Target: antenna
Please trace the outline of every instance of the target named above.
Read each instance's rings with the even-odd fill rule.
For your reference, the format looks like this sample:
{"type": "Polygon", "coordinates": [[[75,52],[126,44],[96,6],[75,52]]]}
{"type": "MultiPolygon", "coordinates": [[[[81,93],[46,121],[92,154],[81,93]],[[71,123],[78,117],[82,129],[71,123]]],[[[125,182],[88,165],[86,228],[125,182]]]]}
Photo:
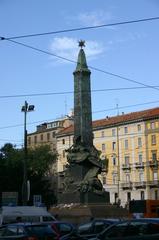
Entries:
{"type": "Polygon", "coordinates": [[[67,97],[65,95],[65,117],[67,114],[67,97]]]}
{"type": "Polygon", "coordinates": [[[118,117],[119,115],[119,100],[117,98],[115,99],[116,103],[117,115],[118,117]]]}

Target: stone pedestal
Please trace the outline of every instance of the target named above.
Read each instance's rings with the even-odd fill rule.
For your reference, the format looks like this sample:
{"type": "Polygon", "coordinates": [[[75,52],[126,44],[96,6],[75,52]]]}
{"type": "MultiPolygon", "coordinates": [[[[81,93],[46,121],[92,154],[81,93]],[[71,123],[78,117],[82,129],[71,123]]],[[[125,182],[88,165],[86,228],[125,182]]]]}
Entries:
{"type": "Polygon", "coordinates": [[[93,192],[89,192],[83,193],[77,191],[75,192],[68,192],[60,193],[58,199],[58,204],[98,204],[98,205],[102,204],[106,204],[110,202],[109,192],[103,192],[103,194],[98,194],[93,192]]]}
{"type": "Polygon", "coordinates": [[[49,211],[51,214],[59,216],[57,218],[58,220],[70,222],[76,225],[86,222],[90,221],[91,218],[116,218],[127,219],[128,217],[128,210],[124,208],[116,206],[117,205],[112,205],[108,203],[109,204],[69,204],[59,205],[55,207],[52,207],[49,211]]]}

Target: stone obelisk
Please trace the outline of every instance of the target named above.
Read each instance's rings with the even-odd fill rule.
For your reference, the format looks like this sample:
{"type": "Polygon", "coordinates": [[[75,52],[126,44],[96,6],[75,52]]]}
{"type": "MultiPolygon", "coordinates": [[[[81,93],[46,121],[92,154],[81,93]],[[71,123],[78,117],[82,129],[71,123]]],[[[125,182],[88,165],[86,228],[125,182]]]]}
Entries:
{"type": "Polygon", "coordinates": [[[80,138],[84,146],[89,147],[87,148],[92,147],[93,143],[92,130],[92,119],[91,100],[91,96],[90,75],[91,73],[87,65],[85,53],[83,49],[84,45],[84,41],[79,41],[79,45],[81,48],[78,55],[78,58],[76,70],[74,72],[74,139],[75,141],[80,138]]]}
{"type": "Polygon", "coordinates": [[[76,68],[73,74],[74,74],[74,139],[73,144],[67,151],[67,160],[68,164],[65,173],[63,185],[63,189],[62,193],[59,198],[59,203],[88,203],[107,202],[109,201],[109,197],[104,190],[101,182],[98,177],[102,170],[102,164],[100,158],[100,152],[95,148],[93,144],[92,121],[91,98],[91,94],[90,77],[91,73],[87,65],[85,53],[83,49],[85,42],[81,40],[79,43],[80,50],[78,55],[78,59],[76,68]]]}

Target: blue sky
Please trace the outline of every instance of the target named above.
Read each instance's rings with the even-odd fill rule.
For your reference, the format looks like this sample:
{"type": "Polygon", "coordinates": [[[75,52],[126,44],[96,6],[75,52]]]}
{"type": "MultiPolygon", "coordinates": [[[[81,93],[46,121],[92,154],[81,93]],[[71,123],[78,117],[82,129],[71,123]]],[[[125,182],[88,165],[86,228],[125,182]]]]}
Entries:
{"type": "MultiPolygon", "coordinates": [[[[23,143],[23,129],[24,115],[21,111],[21,107],[25,100],[30,104],[35,104],[35,111],[27,114],[27,128],[29,132],[35,131],[37,125],[43,122],[54,120],[68,113],[73,107],[73,94],[69,93],[73,91],[73,72],[77,64],[64,61],[50,55],[44,54],[8,41],[2,40],[0,44],[0,105],[1,109],[0,126],[0,146],[7,142],[11,142],[21,147],[23,143]],[[35,96],[15,97],[19,95],[41,94],[42,93],[64,93],[58,94],[35,96]]],[[[158,45],[159,39],[159,20],[124,25],[79,31],[75,31],[35,37],[23,38],[15,39],[15,41],[67,58],[73,61],[77,60],[78,50],[78,40],[82,39],[86,41],[85,51],[88,65],[95,68],[125,77],[144,84],[158,86],[159,66],[158,68],[159,49],[158,45]]],[[[88,1],[63,0],[0,0],[0,36],[7,37],[54,31],[127,21],[145,18],[159,17],[159,0],[86,0],[88,1]]],[[[99,119],[118,114],[116,110],[110,110],[119,106],[119,113],[124,112],[126,113],[156,107],[159,105],[159,90],[151,88],[139,89],[102,91],[92,92],[92,105],[93,119],[99,119]]],[[[102,90],[106,89],[140,87],[141,85],[91,69],[91,84],[92,90],[102,90]]]]}

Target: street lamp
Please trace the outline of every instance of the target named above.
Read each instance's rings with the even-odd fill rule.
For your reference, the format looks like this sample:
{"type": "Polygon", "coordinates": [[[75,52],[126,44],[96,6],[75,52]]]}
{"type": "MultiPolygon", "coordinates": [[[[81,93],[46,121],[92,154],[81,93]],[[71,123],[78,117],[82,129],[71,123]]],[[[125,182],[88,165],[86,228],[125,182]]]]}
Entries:
{"type": "Polygon", "coordinates": [[[28,197],[28,181],[27,177],[28,179],[27,172],[27,135],[26,122],[27,112],[34,111],[34,105],[28,105],[27,101],[26,100],[24,106],[22,106],[21,111],[24,112],[24,162],[23,177],[22,194],[22,201],[24,206],[27,205],[28,197]]]}

